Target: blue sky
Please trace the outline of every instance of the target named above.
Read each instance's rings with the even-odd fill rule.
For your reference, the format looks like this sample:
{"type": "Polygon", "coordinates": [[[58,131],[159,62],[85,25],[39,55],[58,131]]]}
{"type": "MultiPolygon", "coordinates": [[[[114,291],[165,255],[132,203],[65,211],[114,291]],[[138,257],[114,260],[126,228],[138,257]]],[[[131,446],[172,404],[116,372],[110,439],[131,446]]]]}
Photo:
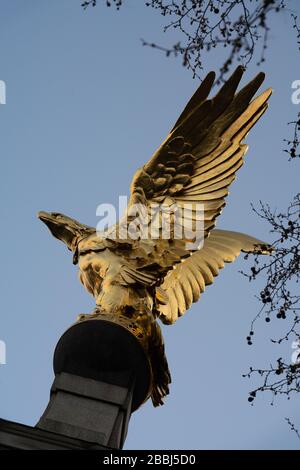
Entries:
{"type": "MultiPolygon", "coordinates": [[[[90,225],[97,225],[96,206],[102,202],[117,204],[119,195],[128,194],[130,181],[135,170],[145,162],[164,138],[199,82],[176,61],[141,46],[140,38],[159,41],[163,22],[158,13],[144,7],[142,2],[130,1],[118,12],[103,7],[82,11],[79,1],[62,0],[42,1],[2,0],[0,4],[0,79],[5,80],[7,88],[7,104],[1,107],[1,152],[0,197],[2,229],[0,337],[7,345],[7,365],[0,367],[0,417],[32,425],[36,423],[46,406],[53,377],[52,355],[57,340],[79,313],[92,311],[94,303],[77,280],[77,273],[64,246],[52,238],[35,216],[39,210],[60,211],[90,225]]],[[[280,356],[290,357],[292,350],[289,342],[277,349],[268,339],[282,328],[280,320],[258,324],[254,345],[250,348],[245,341],[250,322],[259,307],[255,297],[260,285],[251,285],[237,272],[247,266],[243,258],[227,266],[216,281],[186,315],[173,326],[163,328],[172,379],[171,393],[163,407],[155,410],[149,402],[132,415],[126,449],[299,449],[299,441],[284,422],[285,416],[292,417],[299,423],[297,400],[278,399],[270,406],[271,396],[259,396],[252,407],[247,401],[248,393],[257,384],[242,378],[249,365],[266,366],[280,356]]],[[[287,163],[282,140],[291,132],[286,125],[300,110],[291,100],[291,83],[300,78],[299,55],[290,19],[288,13],[273,17],[269,51],[263,69],[267,75],[265,85],[275,88],[269,111],[246,139],[250,146],[244,165],[231,189],[228,204],[218,222],[219,227],[245,232],[269,241],[268,227],[251,212],[250,202],[269,201],[273,207],[284,208],[299,189],[299,167],[296,162],[287,163]]],[[[222,58],[217,50],[205,59],[205,71],[219,68],[222,58]]],[[[245,74],[244,83],[260,70],[252,63],[245,74]]],[[[299,10],[298,2],[290,1],[290,9],[299,10]]]]}

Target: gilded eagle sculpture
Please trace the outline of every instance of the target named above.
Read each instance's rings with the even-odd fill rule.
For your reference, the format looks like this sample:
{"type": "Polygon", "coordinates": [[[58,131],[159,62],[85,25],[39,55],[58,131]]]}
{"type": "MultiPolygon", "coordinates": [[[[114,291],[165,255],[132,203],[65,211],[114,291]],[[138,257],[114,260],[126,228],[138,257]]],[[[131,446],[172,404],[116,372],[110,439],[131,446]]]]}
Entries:
{"type": "MultiPolygon", "coordinates": [[[[96,308],[93,314],[80,316],[79,321],[85,321],[89,318],[105,318],[120,324],[132,332],[140,342],[147,354],[152,371],[152,385],[149,393],[155,406],[163,404],[163,399],[169,392],[170,375],[164,351],[164,345],[158,319],[165,324],[172,324],[190,308],[226,263],[232,262],[242,251],[248,253],[269,254],[272,250],[271,246],[250,236],[237,232],[215,229],[216,220],[223,208],[230,184],[234,181],[237,170],[242,166],[247,147],[243,142],[249,131],[267,109],[267,101],[271,94],[271,88],[252,100],[264,79],[264,74],[260,73],[236,94],[237,88],[245,69],[239,66],[213,99],[207,99],[216,78],[213,72],[208,74],[188,103],[165,140],[152,157],[134,176],[131,186],[131,194],[127,210],[127,216],[102,236],[96,229],[80,223],[60,213],[39,212],[39,217],[48,227],[54,236],[64,242],[73,253],[73,263],[78,264],[80,281],[96,300],[96,308]],[[196,237],[188,231],[181,237],[175,237],[175,230],[170,230],[168,237],[131,237],[129,232],[125,237],[120,234],[134,219],[131,209],[137,204],[145,207],[146,225],[150,224],[155,216],[150,208],[153,204],[162,205],[174,219],[175,211],[188,205],[189,209],[187,217],[189,223],[201,222],[203,243],[192,245],[196,237]],[[198,210],[199,203],[203,210],[198,210]]],[[[158,218],[158,232],[162,231],[163,217],[158,218]]]]}

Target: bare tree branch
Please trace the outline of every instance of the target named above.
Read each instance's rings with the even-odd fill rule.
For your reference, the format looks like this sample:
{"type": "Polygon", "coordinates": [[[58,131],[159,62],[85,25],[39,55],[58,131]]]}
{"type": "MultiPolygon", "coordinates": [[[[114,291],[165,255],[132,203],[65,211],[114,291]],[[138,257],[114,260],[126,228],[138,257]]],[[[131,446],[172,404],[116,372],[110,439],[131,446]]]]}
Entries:
{"type": "MultiPolygon", "coordinates": [[[[260,209],[253,208],[255,213],[269,224],[270,228],[270,233],[276,236],[273,243],[274,251],[266,260],[262,261],[261,257],[255,255],[253,265],[248,273],[242,272],[251,282],[261,276],[265,279],[265,285],[258,298],[261,304],[261,307],[251,324],[251,332],[253,333],[255,321],[264,314],[266,322],[270,322],[275,317],[280,320],[288,318],[290,326],[282,338],[272,341],[280,343],[285,339],[286,341],[292,334],[297,335],[297,330],[300,320],[300,293],[298,288],[298,284],[300,279],[300,193],[298,193],[285,212],[280,212],[272,211],[269,205],[260,202],[260,209]]],[[[249,254],[244,257],[248,258],[249,254]]]]}
{"type": "Polygon", "coordinates": [[[225,48],[223,64],[220,69],[217,84],[224,80],[225,76],[234,60],[240,62],[245,66],[251,61],[254,55],[255,48],[260,47],[261,53],[257,65],[265,61],[265,51],[267,47],[269,29],[268,22],[271,12],[280,12],[285,6],[282,0],[267,0],[251,2],[243,0],[181,0],[181,2],[171,2],[159,0],[153,0],[147,4],[159,10],[163,16],[170,17],[170,21],[164,28],[165,32],[171,29],[179,29],[184,40],[169,47],[158,45],[143,40],[143,44],[153,47],[162,51],[168,56],[182,56],[183,65],[192,71],[194,77],[200,75],[203,68],[203,54],[219,47],[225,48]]]}
{"type": "MultiPolygon", "coordinates": [[[[257,66],[265,61],[265,54],[268,44],[269,20],[272,13],[282,11],[285,7],[284,0],[176,0],[145,0],[145,5],[156,10],[164,17],[169,20],[164,27],[164,33],[173,30],[178,31],[182,39],[171,46],[167,46],[146,40],[142,40],[143,46],[149,46],[165,53],[167,57],[181,57],[183,65],[192,71],[194,77],[200,77],[203,67],[204,53],[219,48],[224,48],[224,57],[223,64],[219,70],[219,74],[216,84],[223,81],[233,62],[237,61],[245,66],[253,59],[255,50],[260,48],[260,55],[257,62],[257,66]]],[[[89,0],[82,3],[83,8],[96,5],[98,0],[89,0]]],[[[122,4],[122,0],[106,1],[108,6],[114,3],[118,10],[122,4]]]]}
{"type": "MultiPolygon", "coordinates": [[[[123,1],[123,0],[104,0],[107,7],[113,6],[112,5],[113,3],[118,10],[122,5],[123,1]]],[[[95,7],[97,4],[97,0],[85,0],[87,1],[83,1],[81,5],[84,9],[88,8],[90,6],[95,7]]]]}
{"type": "Polygon", "coordinates": [[[289,326],[280,338],[270,340],[274,343],[280,344],[284,341],[291,340],[291,357],[284,361],[281,357],[277,359],[276,365],[265,368],[252,368],[243,376],[249,378],[255,375],[261,376],[262,384],[250,392],[248,400],[251,404],[259,392],[272,392],[272,405],[276,396],[285,395],[289,400],[291,395],[300,392],[300,294],[298,285],[300,278],[300,193],[298,193],[285,212],[279,213],[271,210],[269,205],[260,203],[260,210],[253,209],[258,216],[268,222],[271,228],[270,232],[276,236],[273,245],[275,250],[265,263],[258,256],[254,256],[254,263],[249,273],[242,273],[251,281],[263,276],[265,286],[260,293],[259,300],[261,304],[261,308],[252,322],[250,336],[247,337],[248,344],[252,344],[255,324],[256,320],[263,315],[267,323],[274,319],[287,320],[289,326]]]}
{"type": "Polygon", "coordinates": [[[288,125],[294,126],[293,127],[293,134],[292,138],[288,139],[284,139],[284,143],[285,142],[287,146],[283,151],[289,154],[289,160],[295,159],[296,158],[300,158],[300,135],[299,137],[300,129],[300,113],[298,113],[297,120],[289,122],[288,125]]]}
{"type": "Polygon", "coordinates": [[[285,419],[287,422],[291,430],[296,433],[297,436],[300,441],[300,434],[299,430],[295,427],[294,423],[289,419],[291,418],[285,418],[285,419]]]}
{"type": "MultiPolygon", "coordinates": [[[[300,135],[299,137],[300,129],[300,112],[299,112],[296,119],[287,124],[293,127],[293,132],[292,137],[288,139],[283,139],[286,144],[286,148],[284,150],[289,156],[289,161],[296,158],[300,158],[300,147],[299,149],[300,141],[300,135]]],[[[300,50],[300,27],[298,24],[298,17],[294,14],[290,14],[293,22],[293,28],[296,32],[296,39],[299,52],[300,50]]]]}
{"type": "Polygon", "coordinates": [[[251,404],[254,400],[259,392],[271,392],[272,396],[271,404],[273,404],[274,400],[277,395],[286,395],[290,399],[291,394],[300,392],[300,363],[294,364],[286,364],[280,357],[275,366],[271,365],[265,369],[254,369],[251,366],[248,373],[243,375],[243,377],[251,377],[254,375],[258,375],[263,379],[262,384],[250,392],[248,400],[251,404]]]}
{"type": "Polygon", "coordinates": [[[300,51],[300,26],[298,24],[298,16],[292,13],[291,16],[291,17],[293,21],[293,29],[297,30],[296,31],[297,39],[298,50],[300,51]]]}

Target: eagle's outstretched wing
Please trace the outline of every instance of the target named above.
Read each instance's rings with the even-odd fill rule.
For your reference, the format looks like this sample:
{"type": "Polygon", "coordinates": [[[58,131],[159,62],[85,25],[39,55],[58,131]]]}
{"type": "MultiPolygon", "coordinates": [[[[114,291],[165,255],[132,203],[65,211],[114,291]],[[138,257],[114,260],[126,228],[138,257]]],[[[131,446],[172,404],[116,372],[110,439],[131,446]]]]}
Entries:
{"type": "Polygon", "coordinates": [[[160,315],[160,319],[166,324],[172,324],[190,308],[193,302],[197,301],[207,285],[212,284],[220,269],[223,269],[225,263],[229,263],[234,261],[241,251],[248,253],[270,254],[272,250],[270,246],[250,236],[237,232],[214,229],[205,240],[203,248],[195,252],[181,263],[176,265],[175,269],[168,273],[158,291],[158,299],[163,295],[165,299],[164,304],[158,304],[158,308],[160,315]]]}
{"type": "MultiPolygon", "coordinates": [[[[267,109],[267,101],[271,93],[270,88],[251,101],[264,79],[264,74],[260,73],[249,83],[236,94],[236,91],[244,70],[240,65],[214,98],[208,99],[215,77],[213,72],[209,73],[189,102],[166,139],[148,162],[135,174],[131,187],[131,196],[128,207],[128,214],[137,203],[145,207],[147,218],[149,226],[153,221],[153,205],[157,204],[169,208],[169,215],[178,208],[184,208],[188,203],[191,208],[190,212],[185,211],[183,224],[190,221],[194,224],[202,221],[203,237],[207,237],[215,225],[217,216],[221,213],[229,187],[235,178],[236,172],[243,163],[243,157],[248,147],[242,143],[251,128],[267,109]],[[202,211],[197,211],[198,204],[202,204],[202,211]]],[[[140,259],[140,267],[141,277],[145,272],[145,283],[147,283],[146,275],[164,276],[168,270],[191,253],[186,243],[191,241],[189,234],[178,239],[172,231],[167,239],[136,239],[131,243],[132,247],[128,256],[140,259]]],[[[159,221],[159,230],[162,230],[162,217],[159,221]]],[[[182,227],[183,235],[188,232],[182,227]]]]}
{"type": "Polygon", "coordinates": [[[153,156],[135,175],[131,187],[131,203],[139,202],[148,203],[163,202],[168,196],[180,206],[186,203],[202,203],[204,207],[204,227],[206,235],[214,227],[216,218],[225,204],[224,200],[228,193],[228,187],[235,178],[235,173],[243,163],[243,157],[247,149],[242,143],[248,132],[265,111],[267,107],[267,100],[271,93],[270,89],[264,92],[250,104],[252,98],[264,80],[264,74],[260,73],[248,84],[239,93],[235,94],[238,85],[243,73],[243,68],[239,66],[213,99],[206,99],[214,82],[214,73],[209,74],[189,102],[166,139],[153,156]]]}

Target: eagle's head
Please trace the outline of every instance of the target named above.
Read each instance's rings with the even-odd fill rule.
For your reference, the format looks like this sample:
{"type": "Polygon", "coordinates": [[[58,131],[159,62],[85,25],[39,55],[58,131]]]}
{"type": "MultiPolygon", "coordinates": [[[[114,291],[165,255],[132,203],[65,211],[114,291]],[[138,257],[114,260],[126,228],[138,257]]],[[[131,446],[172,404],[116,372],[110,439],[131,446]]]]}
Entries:
{"type": "MultiPolygon", "coordinates": [[[[46,224],[53,236],[60,240],[66,244],[69,250],[76,254],[77,248],[79,241],[86,237],[95,232],[95,229],[89,226],[82,224],[75,220],[65,215],[60,213],[54,212],[49,213],[41,210],[38,214],[39,219],[46,224]]],[[[74,263],[78,262],[76,256],[73,260],[74,263]]]]}

